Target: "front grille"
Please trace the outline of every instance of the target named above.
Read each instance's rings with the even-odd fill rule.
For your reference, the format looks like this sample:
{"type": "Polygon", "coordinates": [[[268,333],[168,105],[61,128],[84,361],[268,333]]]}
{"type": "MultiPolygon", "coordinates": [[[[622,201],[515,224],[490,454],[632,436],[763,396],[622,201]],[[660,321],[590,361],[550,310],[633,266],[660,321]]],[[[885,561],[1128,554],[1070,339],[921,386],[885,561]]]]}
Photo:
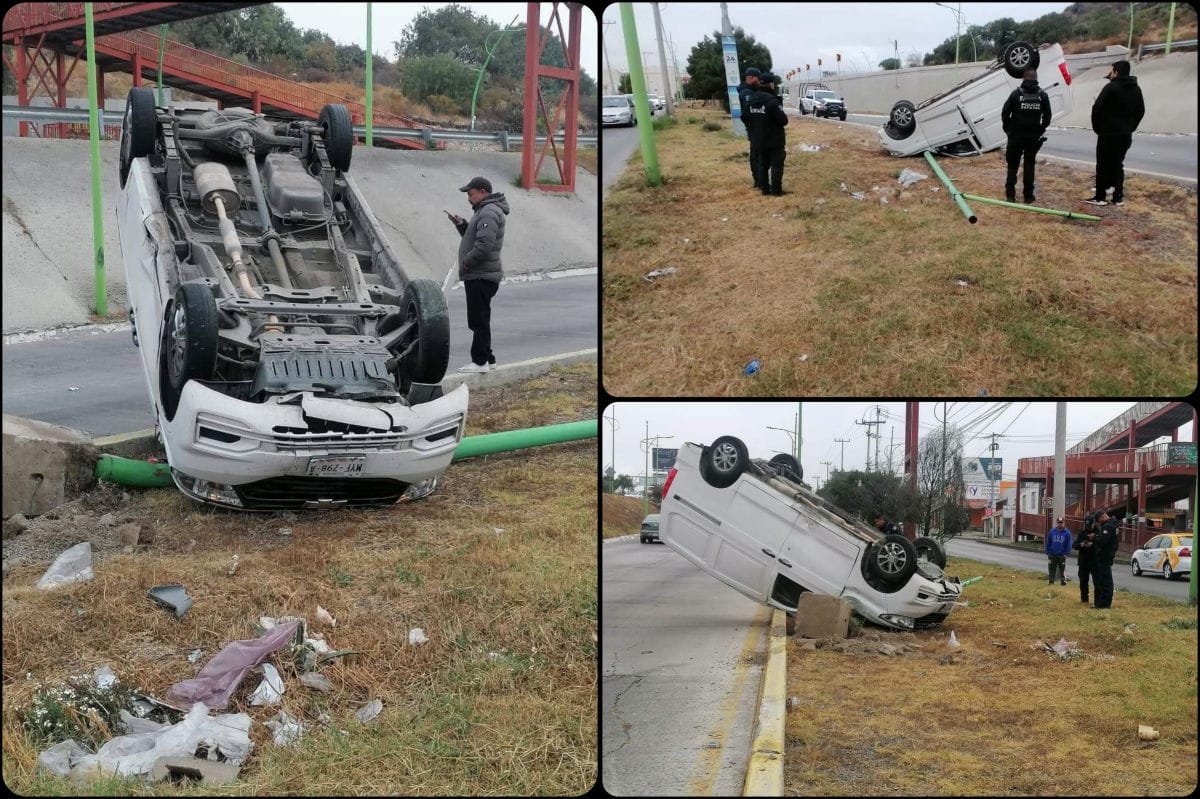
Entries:
{"type": "Polygon", "coordinates": [[[329,500],[351,506],[365,506],[395,503],[410,484],[398,480],[383,478],[328,478],[306,477],[276,477],[234,487],[246,508],[257,510],[302,509],[307,502],[329,500]]]}
{"type": "Polygon", "coordinates": [[[914,629],[927,629],[939,626],[947,617],[949,613],[933,613],[917,618],[914,622],[914,629]]]}
{"type": "Polygon", "coordinates": [[[280,452],[335,451],[391,450],[399,448],[402,436],[398,434],[388,434],[384,433],[355,435],[349,434],[281,434],[277,432],[273,437],[276,449],[280,452]]]}

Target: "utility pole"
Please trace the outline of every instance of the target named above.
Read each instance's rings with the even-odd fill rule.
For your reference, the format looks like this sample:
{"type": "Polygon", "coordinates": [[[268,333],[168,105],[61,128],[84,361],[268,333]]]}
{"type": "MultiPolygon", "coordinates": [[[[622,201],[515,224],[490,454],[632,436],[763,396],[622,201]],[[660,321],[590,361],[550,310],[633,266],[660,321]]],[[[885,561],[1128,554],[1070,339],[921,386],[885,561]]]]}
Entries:
{"type": "Polygon", "coordinates": [[[1056,407],[1055,456],[1053,509],[1052,522],[1059,517],[1064,515],[1065,507],[1065,492],[1066,469],[1065,441],[1066,411],[1065,402],[1058,401],[1056,407]]]}
{"type": "Polygon", "coordinates": [[[670,87],[669,74],[667,70],[666,52],[664,46],[662,25],[658,3],[654,2],[652,6],[656,28],[660,67],[662,75],[663,89],[663,95],[666,106],[666,112],[669,117],[673,112],[673,100],[670,87]]]}
{"type": "Polygon", "coordinates": [[[609,423],[610,427],[610,437],[609,441],[610,453],[610,466],[615,470],[615,431],[620,427],[615,415],[615,405],[609,407],[610,415],[606,414],[604,417],[605,421],[609,423]]]}
{"type": "Polygon", "coordinates": [[[721,47],[723,61],[729,54],[726,49],[727,45],[732,52],[733,63],[724,62],[727,94],[729,100],[732,131],[739,138],[745,137],[747,133],[744,120],[740,119],[740,112],[736,106],[737,98],[735,89],[740,79],[736,50],[736,44],[728,14],[727,2],[720,3],[722,22],[722,36],[721,47]]]}
{"type": "MultiPolygon", "coordinates": [[[[609,94],[619,94],[619,86],[613,76],[612,62],[608,55],[606,43],[606,35],[602,35],[602,42],[604,50],[604,56],[608,74],[610,87],[609,94]]],[[[605,34],[608,26],[617,24],[614,20],[603,22],[605,29],[605,34]]]]}
{"type": "Polygon", "coordinates": [[[668,435],[658,435],[651,437],[648,431],[648,419],[646,422],[646,434],[641,444],[645,454],[644,487],[643,491],[644,497],[644,515],[648,515],[648,500],[650,484],[649,478],[650,472],[650,453],[652,448],[657,448],[659,444],[659,439],[669,439],[675,437],[668,435]],[[653,441],[653,447],[650,445],[653,441]]]}
{"type": "Polygon", "coordinates": [[[1000,435],[996,433],[990,434],[992,440],[989,449],[991,460],[989,467],[992,479],[991,500],[992,515],[991,513],[992,525],[992,534],[988,537],[994,537],[998,523],[997,514],[998,490],[996,485],[995,452],[999,446],[996,440],[1000,435]]]}
{"type": "Polygon", "coordinates": [[[673,41],[673,36],[669,36],[669,46],[671,54],[673,72],[675,83],[675,90],[680,103],[683,99],[683,91],[678,68],[678,61],[673,41]]]}
{"type": "Polygon", "coordinates": [[[796,459],[798,463],[801,462],[802,440],[802,403],[798,402],[798,407],[796,417],[796,432],[795,436],[796,446],[796,459]]]}
{"type": "MultiPolygon", "coordinates": [[[[651,54],[653,51],[646,51],[642,50],[641,53],[642,61],[643,75],[649,74],[646,68],[646,61],[645,56],[651,54]]],[[[650,86],[648,81],[646,87],[648,93],[650,86]]]]}
{"type": "Polygon", "coordinates": [[[889,429],[889,452],[887,460],[888,471],[889,475],[893,473],[893,461],[892,454],[895,446],[894,441],[894,425],[891,425],[889,429]]]}
{"type": "Polygon", "coordinates": [[[827,483],[830,478],[831,473],[829,468],[833,466],[833,463],[828,461],[821,461],[822,465],[826,466],[826,479],[827,483]]]}
{"type": "MultiPolygon", "coordinates": [[[[871,472],[870,442],[872,438],[878,437],[878,434],[871,433],[873,428],[883,423],[878,418],[872,421],[862,420],[854,422],[859,425],[865,426],[869,429],[866,434],[868,440],[866,469],[871,472]]],[[[878,471],[878,444],[876,447],[875,470],[878,471]]],[[[879,406],[876,407],[877,418],[879,413],[879,406]]]]}
{"type": "Polygon", "coordinates": [[[850,439],[843,439],[835,438],[833,442],[842,444],[841,451],[840,465],[839,470],[844,470],[844,447],[845,443],[849,443],[850,439]]]}
{"type": "Polygon", "coordinates": [[[630,72],[631,90],[634,96],[637,118],[644,123],[638,126],[641,149],[645,171],[645,182],[647,186],[660,186],[662,183],[654,137],[654,129],[651,123],[652,113],[647,101],[644,71],[639,57],[640,47],[632,5],[630,2],[621,2],[620,9],[623,32],[630,72]]]}
{"type": "Polygon", "coordinates": [[[899,88],[899,71],[901,67],[898,54],[898,40],[893,40],[894,48],[894,56],[896,63],[896,67],[894,79],[895,79],[895,86],[899,88]]]}

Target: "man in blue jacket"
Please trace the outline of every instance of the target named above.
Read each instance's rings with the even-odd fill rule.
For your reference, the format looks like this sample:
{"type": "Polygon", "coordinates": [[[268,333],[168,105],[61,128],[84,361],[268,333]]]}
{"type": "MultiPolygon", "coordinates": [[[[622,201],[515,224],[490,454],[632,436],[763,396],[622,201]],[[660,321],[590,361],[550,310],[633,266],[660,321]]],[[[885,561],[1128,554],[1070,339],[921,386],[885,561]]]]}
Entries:
{"type": "Polygon", "coordinates": [[[1049,584],[1054,584],[1056,574],[1058,575],[1062,585],[1066,586],[1065,573],[1065,561],[1072,548],[1072,537],[1069,529],[1065,527],[1063,517],[1058,517],[1056,526],[1049,531],[1045,540],[1045,551],[1049,560],[1049,584]]]}

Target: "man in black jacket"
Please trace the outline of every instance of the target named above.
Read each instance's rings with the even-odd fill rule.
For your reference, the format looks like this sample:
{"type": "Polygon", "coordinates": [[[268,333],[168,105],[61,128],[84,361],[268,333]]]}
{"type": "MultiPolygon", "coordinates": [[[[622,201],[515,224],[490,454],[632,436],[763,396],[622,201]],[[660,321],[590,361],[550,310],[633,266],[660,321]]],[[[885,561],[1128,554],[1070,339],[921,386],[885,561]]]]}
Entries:
{"type": "Polygon", "coordinates": [[[1123,60],[1114,63],[1108,77],[1109,81],[1096,98],[1092,110],[1092,127],[1097,136],[1095,193],[1087,202],[1094,205],[1105,206],[1106,191],[1111,187],[1113,191],[1112,205],[1123,206],[1124,158],[1132,142],[1132,135],[1145,114],[1143,95],[1135,77],[1130,76],[1130,63],[1123,60]]]}
{"type": "Polygon", "coordinates": [[[1051,106],[1047,93],[1039,87],[1036,70],[1031,69],[1024,72],[1024,78],[1018,89],[1014,90],[1004,104],[1001,116],[1003,130],[1009,135],[1006,153],[1007,173],[1005,188],[1007,202],[1015,202],[1015,182],[1019,163],[1024,159],[1023,185],[1024,191],[1024,204],[1034,203],[1035,157],[1043,141],[1043,136],[1051,120],[1051,106]]]}
{"type": "Polygon", "coordinates": [[[782,80],[769,72],[761,78],[760,89],[750,96],[748,106],[749,129],[751,137],[751,153],[755,151],[756,140],[761,179],[761,189],[764,195],[780,196],[784,193],[782,189],[782,176],[785,157],[786,135],[784,129],[788,122],[786,113],[783,109],[781,98],[774,94],[775,86],[782,80]]]}
{"type": "Polygon", "coordinates": [[[468,326],[473,335],[470,351],[472,361],[457,370],[465,373],[488,372],[497,361],[491,347],[491,301],[497,291],[504,274],[500,255],[504,240],[505,218],[511,210],[503,193],[492,193],[491,181],[477,175],[459,190],[465,192],[474,213],[470,221],[446,211],[461,237],[458,253],[459,278],[463,283],[466,301],[468,326]]]}
{"type": "Polygon", "coordinates": [[[1106,609],[1111,607],[1113,595],[1112,565],[1119,545],[1119,537],[1116,520],[1111,518],[1106,511],[1100,511],[1098,518],[1100,529],[1094,536],[1095,554],[1095,571],[1094,576],[1095,586],[1094,609],[1106,609]]]}
{"type": "Polygon", "coordinates": [[[749,142],[749,156],[751,173],[754,183],[754,188],[762,190],[765,185],[762,180],[760,171],[758,155],[754,138],[750,134],[751,124],[748,117],[749,99],[759,89],[761,72],[756,67],[746,67],[743,81],[737,88],[740,110],[740,117],[747,130],[749,142]]]}
{"type": "Polygon", "coordinates": [[[1095,548],[1094,539],[1098,529],[1094,515],[1089,515],[1085,517],[1083,530],[1073,543],[1073,548],[1078,551],[1078,577],[1080,585],[1081,603],[1089,603],[1089,577],[1092,577],[1095,570],[1095,548]]]}

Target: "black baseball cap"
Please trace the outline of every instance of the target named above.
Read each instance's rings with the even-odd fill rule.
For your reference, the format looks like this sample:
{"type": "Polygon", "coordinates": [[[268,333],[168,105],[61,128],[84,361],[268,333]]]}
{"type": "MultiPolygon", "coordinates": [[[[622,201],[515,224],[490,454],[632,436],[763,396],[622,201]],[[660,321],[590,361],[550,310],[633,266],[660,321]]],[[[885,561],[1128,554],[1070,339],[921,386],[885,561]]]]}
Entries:
{"type": "Polygon", "coordinates": [[[465,192],[471,189],[477,189],[482,190],[490,194],[492,191],[492,184],[485,177],[477,176],[471,179],[466,185],[460,188],[460,191],[465,192]]]}
{"type": "Polygon", "coordinates": [[[759,77],[763,74],[757,68],[753,67],[747,67],[744,72],[744,77],[752,76],[759,77]]]}

